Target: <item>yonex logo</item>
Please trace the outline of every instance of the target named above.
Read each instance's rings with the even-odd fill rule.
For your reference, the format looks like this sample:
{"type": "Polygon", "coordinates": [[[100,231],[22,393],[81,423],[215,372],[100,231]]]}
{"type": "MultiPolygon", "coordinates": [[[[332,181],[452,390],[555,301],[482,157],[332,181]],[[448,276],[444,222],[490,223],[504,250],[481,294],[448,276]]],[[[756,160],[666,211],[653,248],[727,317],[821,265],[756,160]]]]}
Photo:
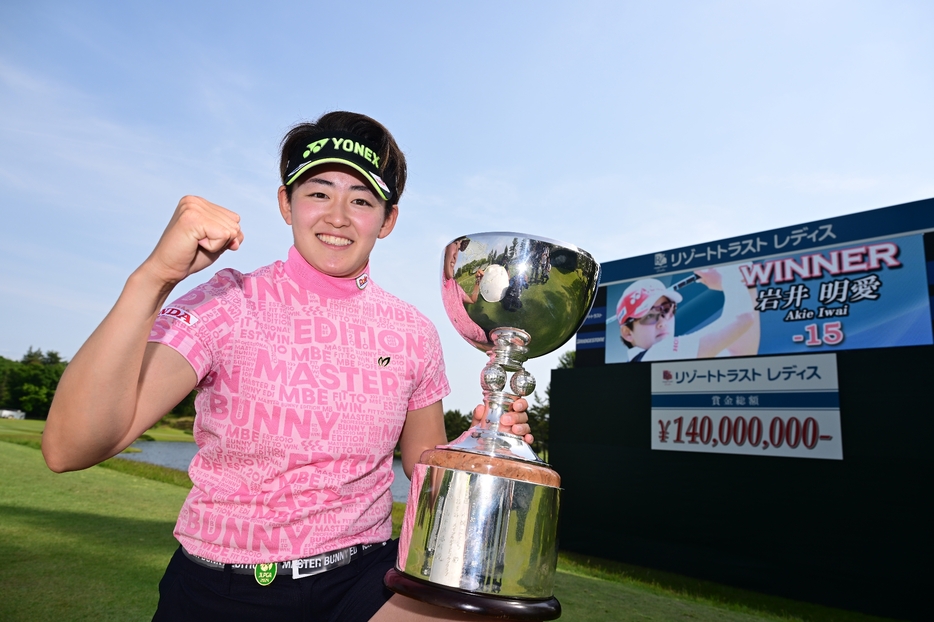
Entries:
{"type": "Polygon", "coordinates": [[[375,152],[365,145],[349,138],[323,138],[308,144],[306,149],[302,154],[302,158],[308,158],[310,155],[318,153],[330,140],[333,144],[334,150],[341,150],[359,155],[371,163],[375,168],[379,169],[379,156],[375,152]]]}
{"type": "Polygon", "coordinates": [[[307,158],[310,154],[319,152],[323,146],[327,143],[329,139],[325,138],[314,142],[307,145],[307,149],[302,155],[303,158],[307,158]]]}
{"type": "Polygon", "coordinates": [[[341,149],[345,151],[355,153],[363,157],[370,162],[377,168],[379,167],[379,156],[366,146],[351,139],[347,138],[331,138],[335,149],[341,149]]]}
{"type": "Polygon", "coordinates": [[[378,358],[377,362],[380,367],[385,367],[389,365],[391,359],[387,356],[388,357],[382,357],[378,358]]]}

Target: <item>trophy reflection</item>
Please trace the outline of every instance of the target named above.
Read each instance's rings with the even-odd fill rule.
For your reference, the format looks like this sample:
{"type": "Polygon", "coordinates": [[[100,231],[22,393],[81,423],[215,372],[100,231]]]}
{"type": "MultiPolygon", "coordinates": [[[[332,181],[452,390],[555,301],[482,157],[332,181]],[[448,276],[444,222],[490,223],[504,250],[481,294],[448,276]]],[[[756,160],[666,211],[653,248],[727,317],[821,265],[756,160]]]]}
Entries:
{"type": "Polygon", "coordinates": [[[550,620],[560,616],[560,605],[553,594],[557,552],[556,534],[561,478],[542,461],[522,437],[499,431],[499,420],[515,400],[533,393],[537,381],[523,366],[526,360],[552,352],[563,345],[579,329],[594,302],[600,267],[587,252],[561,242],[514,233],[483,233],[458,238],[445,247],[442,269],[442,297],[447,314],[460,336],[489,356],[479,378],[486,410],[485,420],[449,444],[424,452],[414,470],[400,541],[396,568],[386,574],[386,584],[395,591],[429,603],[500,618],[550,620]]]}

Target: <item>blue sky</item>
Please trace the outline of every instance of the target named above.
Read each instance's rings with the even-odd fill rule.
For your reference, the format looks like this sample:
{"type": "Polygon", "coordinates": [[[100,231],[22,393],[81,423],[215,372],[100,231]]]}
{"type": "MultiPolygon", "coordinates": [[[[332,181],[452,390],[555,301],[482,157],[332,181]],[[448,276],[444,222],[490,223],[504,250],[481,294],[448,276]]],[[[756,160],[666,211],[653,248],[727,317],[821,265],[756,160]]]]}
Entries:
{"type": "MultiPolygon", "coordinates": [[[[198,194],[240,213],[246,238],[242,250],[224,255],[218,263],[246,271],[284,257],[292,237],[276,210],[278,140],[290,125],[337,108],[375,116],[390,128],[409,158],[410,177],[394,233],[378,244],[372,259],[374,280],[428,314],[441,333],[454,392],[445,406],[466,409],[480,399],[477,377],[485,357],[459,340],[444,315],[438,286],[442,245],[461,234],[495,230],[518,231],[572,242],[606,261],[934,196],[934,36],[934,5],[928,2],[496,2],[451,3],[39,2],[0,4],[0,355],[18,360],[30,346],[58,351],[69,359],[110,308],[130,272],[148,255],[181,195],[198,194]]],[[[558,352],[528,364],[543,388],[558,352]]],[[[178,286],[177,294],[210,276],[203,273],[178,286]]]]}

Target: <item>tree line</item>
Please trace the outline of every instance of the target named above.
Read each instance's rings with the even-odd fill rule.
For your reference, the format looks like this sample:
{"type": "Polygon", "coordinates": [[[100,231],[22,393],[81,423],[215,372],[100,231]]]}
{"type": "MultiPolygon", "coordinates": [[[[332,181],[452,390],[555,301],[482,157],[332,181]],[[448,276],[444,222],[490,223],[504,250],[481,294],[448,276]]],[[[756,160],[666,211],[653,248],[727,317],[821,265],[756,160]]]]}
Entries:
{"type": "MultiPolygon", "coordinates": [[[[46,419],[59,381],[68,363],[58,352],[52,350],[44,351],[30,347],[21,360],[16,361],[0,356],[0,410],[18,410],[24,412],[29,419],[46,419]]],[[[193,391],[169,413],[163,422],[178,427],[172,419],[185,418],[193,421],[195,392],[193,391]]]]}
{"type": "Polygon", "coordinates": [[[0,356],[0,409],[23,411],[29,419],[46,419],[58,383],[67,364],[56,351],[44,351],[30,347],[20,361],[11,360],[0,356]]]}

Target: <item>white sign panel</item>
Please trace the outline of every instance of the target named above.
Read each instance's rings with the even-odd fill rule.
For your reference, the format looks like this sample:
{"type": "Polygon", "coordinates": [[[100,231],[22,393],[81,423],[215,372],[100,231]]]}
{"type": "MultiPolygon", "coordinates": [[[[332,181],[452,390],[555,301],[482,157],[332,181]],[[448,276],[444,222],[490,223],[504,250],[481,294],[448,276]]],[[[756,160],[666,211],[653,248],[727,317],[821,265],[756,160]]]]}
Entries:
{"type": "Polygon", "coordinates": [[[652,430],[651,449],[658,450],[843,460],[839,405],[839,394],[835,354],[807,355],[652,363],[652,430]]]}

